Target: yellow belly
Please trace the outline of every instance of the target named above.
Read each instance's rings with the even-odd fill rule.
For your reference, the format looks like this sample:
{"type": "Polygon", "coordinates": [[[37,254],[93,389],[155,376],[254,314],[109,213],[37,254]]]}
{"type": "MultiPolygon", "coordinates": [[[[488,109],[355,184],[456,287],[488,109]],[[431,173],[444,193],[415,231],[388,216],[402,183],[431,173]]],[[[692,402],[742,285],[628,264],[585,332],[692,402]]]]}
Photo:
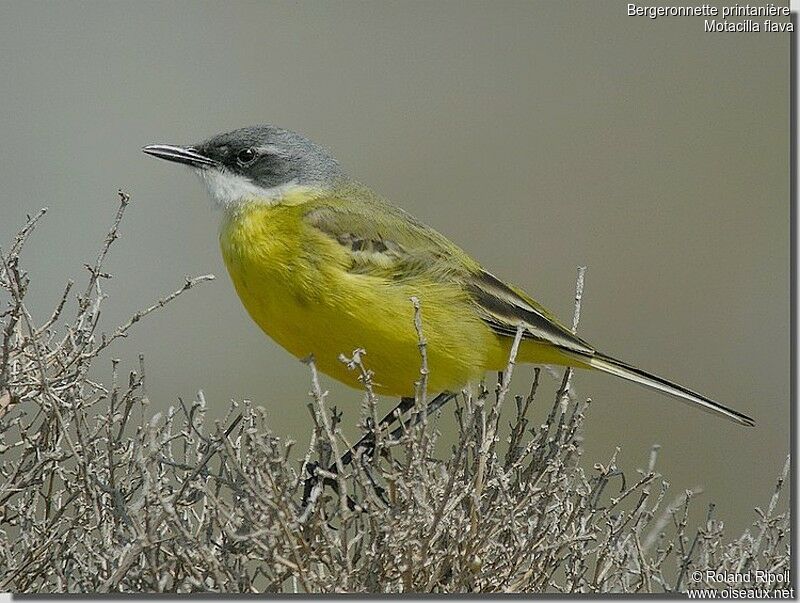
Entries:
{"type": "MultiPolygon", "coordinates": [[[[411,283],[349,272],[347,252],[338,244],[303,222],[301,203],[270,205],[252,204],[226,219],[221,229],[220,240],[224,260],[238,295],[249,314],[264,332],[298,359],[313,355],[319,371],[351,386],[359,387],[357,372],[349,370],[339,359],[341,354],[349,356],[359,347],[367,351],[363,363],[373,372],[375,392],[395,396],[412,396],[420,376],[421,361],[411,296],[419,298],[422,309],[423,331],[428,343],[429,391],[459,390],[469,382],[479,380],[487,370],[499,370],[506,366],[511,341],[496,335],[475,313],[472,303],[460,287],[420,278],[411,283]]],[[[560,364],[563,359],[552,348],[525,341],[520,350],[520,361],[560,364]]]]}
{"type": "Polygon", "coordinates": [[[421,359],[413,321],[414,311],[410,298],[417,295],[422,305],[423,330],[428,341],[429,387],[431,391],[456,389],[481,376],[492,352],[501,353],[502,342],[469,310],[467,297],[456,288],[425,281],[412,285],[347,271],[345,252],[339,245],[303,223],[300,207],[289,205],[253,205],[225,221],[220,238],[223,257],[237,292],[250,315],[263,331],[294,356],[304,358],[312,354],[319,369],[331,377],[353,386],[358,386],[357,375],[339,360],[340,354],[351,355],[356,348],[366,349],[365,364],[373,372],[376,392],[392,395],[413,395],[416,381],[420,378],[421,359]]]}

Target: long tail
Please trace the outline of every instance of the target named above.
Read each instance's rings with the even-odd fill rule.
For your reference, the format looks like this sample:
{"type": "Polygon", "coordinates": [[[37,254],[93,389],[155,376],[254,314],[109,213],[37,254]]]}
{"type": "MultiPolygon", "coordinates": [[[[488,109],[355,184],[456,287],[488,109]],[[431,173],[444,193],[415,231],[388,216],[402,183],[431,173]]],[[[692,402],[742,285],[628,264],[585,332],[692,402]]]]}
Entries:
{"type": "Polygon", "coordinates": [[[750,417],[733,409],[727,407],[683,386],[642,370],[636,367],[600,353],[590,355],[561,349],[564,354],[577,360],[583,365],[602,371],[659,391],[672,396],[688,404],[696,405],[707,412],[723,417],[736,423],[750,427],[755,426],[755,421],[750,417]]]}

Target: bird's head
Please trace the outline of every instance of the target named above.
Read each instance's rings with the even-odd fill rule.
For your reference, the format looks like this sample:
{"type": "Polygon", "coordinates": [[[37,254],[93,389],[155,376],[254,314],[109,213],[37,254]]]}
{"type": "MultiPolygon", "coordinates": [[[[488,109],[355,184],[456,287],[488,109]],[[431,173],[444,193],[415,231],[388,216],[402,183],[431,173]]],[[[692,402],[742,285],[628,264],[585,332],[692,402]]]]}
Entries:
{"type": "Polygon", "coordinates": [[[156,144],[143,147],[144,152],[155,157],[187,165],[193,168],[203,179],[213,200],[220,206],[227,209],[233,208],[246,201],[277,202],[288,192],[296,187],[327,187],[342,175],[338,163],[328,151],[297,133],[270,125],[258,125],[220,134],[198,144],[185,146],[164,144],[156,144]]]}

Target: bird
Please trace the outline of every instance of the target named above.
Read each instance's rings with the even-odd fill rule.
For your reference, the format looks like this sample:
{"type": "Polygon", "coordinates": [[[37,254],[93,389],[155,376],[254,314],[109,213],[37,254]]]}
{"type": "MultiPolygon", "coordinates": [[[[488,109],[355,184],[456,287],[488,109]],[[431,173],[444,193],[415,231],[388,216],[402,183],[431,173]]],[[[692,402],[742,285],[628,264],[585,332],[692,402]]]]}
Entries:
{"type": "Polygon", "coordinates": [[[400,397],[405,411],[414,398],[420,375],[420,348],[412,298],[418,300],[426,345],[428,391],[450,395],[480,381],[487,372],[505,369],[517,331],[521,331],[516,360],[520,363],[559,365],[599,371],[642,385],[739,424],[753,427],[754,419],[682,385],[605,354],[567,328],[554,314],[518,287],[494,275],[453,242],[350,176],[326,148],[291,130],[264,123],[223,133],[193,145],[151,144],[141,149],[150,156],[191,167],[202,180],[214,204],[222,210],[219,241],[224,263],[243,306],[262,331],[298,359],[313,357],[319,371],[352,387],[361,387],[358,371],[349,370],[340,357],[357,349],[365,349],[375,394],[400,397]]]}

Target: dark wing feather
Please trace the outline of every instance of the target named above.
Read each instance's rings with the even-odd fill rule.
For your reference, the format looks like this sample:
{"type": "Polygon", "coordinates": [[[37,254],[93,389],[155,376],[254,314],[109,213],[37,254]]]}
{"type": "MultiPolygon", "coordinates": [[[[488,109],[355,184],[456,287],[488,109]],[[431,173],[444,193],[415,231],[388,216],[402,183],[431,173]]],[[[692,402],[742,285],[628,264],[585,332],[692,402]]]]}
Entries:
{"type": "Polygon", "coordinates": [[[549,343],[569,350],[590,354],[594,353],[593,348],[560,323],[551,313],[524,293],[513,288],[486,271],[481,270],[468,283],[468,290],[478,306],[482,319],[500,336],[515,337],[518,326],[522,325],[526,331],[523,337],[549,343]]]}

